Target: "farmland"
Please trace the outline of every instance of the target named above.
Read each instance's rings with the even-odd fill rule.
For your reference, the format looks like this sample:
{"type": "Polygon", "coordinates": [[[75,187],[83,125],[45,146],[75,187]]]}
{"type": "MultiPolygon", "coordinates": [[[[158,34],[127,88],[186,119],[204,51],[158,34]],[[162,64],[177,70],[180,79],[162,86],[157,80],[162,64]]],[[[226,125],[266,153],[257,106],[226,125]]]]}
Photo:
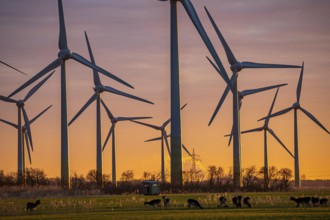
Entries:
{"type": "Polygon", "coordinates": [[[155,198],[161,198],[161,196],[127,195],[109,195],[87,196],[41,197],[41,205],[34,210],[31,215],[27,214],[25,209],[27,201],[32,201],[35,199],[18,197],[0,198],[0,219],[142,219],[236,219],[330,219],[330,207],[311,207],[311,206],[296,208],[294,202],[289,200],[290,196],[300,197],[305,196],[316,196],[320,198],[330,198],[330,190],[306,190],[308,191],[253,193],[219,193],[187,194],[170,194],[166,196],[170,198],[171,204],[170,208],[144,206],[143,203],[155,198]],[[236,195],[249,196],[251,199],[252,208],[243,207],[239,209],[232,207],[231,198],[236,195]],[[190,197],[198,200],[204,208],[204,210],[187,208],[186,201],[190,197]],[[221,195],[226,197],[229,208],[220,208],[216,206],[219,204],[218,199],[221,195]]]}

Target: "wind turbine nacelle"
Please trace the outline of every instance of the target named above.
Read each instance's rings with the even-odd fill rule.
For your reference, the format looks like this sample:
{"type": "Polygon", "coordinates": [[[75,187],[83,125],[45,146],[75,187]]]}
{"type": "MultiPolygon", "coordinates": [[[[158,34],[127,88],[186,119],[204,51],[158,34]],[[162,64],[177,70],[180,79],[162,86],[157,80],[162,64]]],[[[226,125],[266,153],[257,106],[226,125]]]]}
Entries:
{"type": "Polygon", "coordinates": [[[102,93],[104,90],[104,86],[102,85],[98,85],[94,87],[94,91],[97,93],[102,93]]]}
{"type": "Polygon", "coordinates": [[[23,107],[25,104],[23,100],[18,100],[20,101],[17,101],[16,105],[18,105],[16,106],[20,108],[23,107]]]}
{"type": "Polygon", "coordinates": [[[234,63],[233,65],[231,65],[230,69],[234,72],[238,72],[242,70],[243,68],[243,67],[242,63],[238,62],[234,63]]]}
{"type": "Polygon", "coordinates": [[[68,49],[61,49],[58,54],[58,57],[63,60],[67,60],[69,59],[71,55],[71,51],[68,49]]]}

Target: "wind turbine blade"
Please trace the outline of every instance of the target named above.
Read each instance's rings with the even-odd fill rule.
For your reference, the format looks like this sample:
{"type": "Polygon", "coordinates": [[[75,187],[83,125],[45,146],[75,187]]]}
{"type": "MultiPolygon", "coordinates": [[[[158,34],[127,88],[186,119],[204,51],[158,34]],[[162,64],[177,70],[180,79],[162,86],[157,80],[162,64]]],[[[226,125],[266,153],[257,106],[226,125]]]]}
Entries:
{"type": "Polygon", "coordinates": [[[286,113],[292,110],[293,109],[295,108],[292,107],[288,107],[290,108],[287,108],[283,110],[277,112],[268,116],[262,118],[257,121],[265,120],[265,119],[281,115],[286,113]]]}
{"type": "Polygon", "coordinates": [[[7,102],[13,103],[17,103],[17,101],[8,97],[7,97],[0,95],[0,100],[7,102]]]}
{"type": "Polygon", "coordinates": [[[169,136],[167,134],[164,128],[162,131],[162,135],[165,141],[166,146],[170,157],[171,159],[171,153],[168,141],[167,137],[169,136]]]}
{"type": "Polygon", "coordinates": [[[110,120],[112,120],[114,117],[110,110],[106,105],[102,99],[101,98],[101,102],[104,108],[105,109],[110,120]]]}
{"type": "MultiPolygon", "coordinates": [[[[88,49],[91,62],[91,63],[95,65],[95,62],[93,54],[89,41],[86,30],[85,32],[85,36],[88,49]]],[[[95,86],[100,85],[101,85],[101,82],[97,71],[93,69],[93,74],[94,84],[95,86]]]]}
{"type": "Polygon", "coordinates": [[[153,125],[145,123],[139,121],[131,120],[132,122],[143,125],[149,127],[154,128],[152,129],[160,130],[160,127],[153,125]]]}
{"type": "Polygon", "coordinates": [[[13,127],[17,129],[18,129],[18,126],[15,124],[11,122],[7,121],[3,119],[0,119],[0,121],[13,127]]]}
{"type": "Polygon", "coordinates": [[[288,85],[289,84],[279,84],[277,85],[271,86],[259,88],[257,89],[246,90],[242,91],[243,96],[246,96],[254,94],[265,91],[270,90],[276,88],[277,88],[288,85]]]}
{"type": "Polygon", "coordinates": [[[231,131],[231,132],[228,143],[228,148],[230,146],[233,135],[233,125],[231,131]]]}
{"type": "Polygon", "coordinates": [[[213,62],[207,55],[206,57],[215,70],[218,72],[221,77],[222,77],[223,73],[221,71],[213,62]]]}
{"type": "Polygon", "coordinates": [[[117,121],[121,121],[134,120],[149,119],[153,117],[119,117],[118,116],[117,121]]]}
{"type": "Polygon", "coordinates": [[[32,135],[30,126],[30,122],[28,118],[28,116],[26,112],[24,107],[22,107],[23,115],[25,123],[26,131],[28,135],[30,143],[31,148],[33,149],[32,135]]]}
{"type": "Polygon", "coordinates": [[[303,62],[301,69],[301,71],[298,84],[296,94],[297,99],[297,103],[301,102],[300,101],[301,92],[302,88],[303,75],[304,69],[304,64],[303,62]]]}
{"type": "MultiPolygon", "coordinates": [[[[272,104],[269,110],[268,115],[269,116],[270,116],[273,110],[274,105],[279,91],[279,89],[278,87],[274,97],[272,104]]],[[[269,118],[266,118],[265,123],[265,127],[268,127],[269,122],[270,118],[271,117],[267,117],[269,118]]]]}
{"type": "Polygon", "coordinates": [[[50,108],[53,106],[51,105],[49,106],[41,112],[30,121],[30,125],[42,115],[50,108]]]}
{"type": "Polygon", "coordinates": [[[171,122],[171,118],[167,120],[163,123],[162,127],[164,127],[164,128],[171,122]]]}
{"type": "Polygon", "coordinates": [[[163,137],[162,136],[160,137],[154,138],[146,140],[145,142],[151,142],[155,141],[162,140],[163,137]]]}
{"type": "Polygon", "coordinates": [[[79,111],[71,120],[68,125],[70,126],[80,115],[81,114],[86,110],[89,105],[97,99],[98,94],[96,93],[94,93],[94,94],[85,104],[79,111]]]}
{"type": "Polygon", "coordinates": [[[28,152],[29,162],[31,164],[32,164],[31,155],[30,148],[28,140],[29,138],[28,139],[28,135],[25,131],[24,135],[25,137],[26,147],[28,152]]]}
{"type": "Polygon", "coordinates": [[[329,132],[316,118],[309,112],[305,109],[300,106],[300,109],[313,121],[320,127],[329,134],[329,132]]]}
{"type": "Polygon", "coordinates": [[[134,89],[134,87],[129,84],[121,79],[112,74],[105,70],[101,68],[96,65],[93,64],[86,59],[80,55],[75,53],[71,53],[70,58],[71,58],[82,64],[99,72],[110,78],[127,86],[134,89]]]}
{"type": "Polygon", "coordinates": [[[204,6],[206,12],[217,34],[225,50],[226,55],[229,63],[232,65],[236,63],[237,63],[237,61],[233,53],[225,40],[218,27],[214,21],[213,17],[211,15],[206,7],[204,6]]]}
{"type": "Polygon", "coordinates": [[[258,128],[248,130],[242,131],[241,134],[255,132],[259,132],[265,129],[262,127],[260,127],[258,128]]]}
{"type": "Polygon", "coordinates": [[[24,101],[27,101],[41,86],[52,76],[55,71],[54,71],[46,77],[31,89],[27,94],[24,99],[24,101]]]}
{"type": "Polygon", "coordinates": [[[290,65],[274,64],[266,64],[250,62],[243,62],[241,63],[243,68],[301,68],[300,66],[294,65],[290,65]]]}
{"type": "Polygon", "coordinates": [[[215,61],[217,65],[220,69],[221,75],[224,80],[231,88],[232,89],[229,78],[225,69],[223,66],[221,61],[212,44],[204,28],[201,23],[196,11],[190,0],[180,0],[183,5],[191,20],[195,26],[200,35],[202,39],[209,51],[215,61]]]}
{"type": "Polygon", "coordinates": [[[58,0],[59,19],[60,30],[59,37],[59,44],[58,42],[59,49],[68,49],[67,43],[66,32],[64,17],[62,2],[62,0],[58,0]]]}
{"type": "Polygon", "coordinates": [[[187,103],[186,103],[179,109],[182,110],[187,106],[187,103]]]}
{"type": "Polygon", "coordinates": [[[220,109],[230,90],[230,87],[227,85],[225,90],[220,100],[219,101],[218,105],[217,105],[215,110],[209,122],[208,126],[210,126],[217,114],[220,109]]]}
{"type": "Polygon", "coordinates": [[[103,146],[102,151],[103,152],[107,144],[110,137],[113,132],[114,128],[114,125],[112,125],[107,136],[103,146]]]}
{"type": "Polygon", "coordinates": [[[154,103],[142,98],[126,93],[123,92],[108,86],[105,86],[105,91],[119,95],[127,97],[133,99],[147,103],[151,104],[155,104],[154,103]]]}
{"type": "Polygon", "coordinates": [[[34,82],[40,78],[44,75],[53,70],[61,65],[62,60],[58,58],[55,60],[50,64],[38,73],[25,83],[9,95],[8,97],[10,97],[16,94],[34,82]]]}
{"type": "Polygon", "coordinates": [[[192,156],[191,154],[186,147],[182,144],[182,147],[191,158],[192,156]]]}
{"type": "MultiPolygon", "coordinates": [[[[165,128],[171,121],[171,118],[170,118],[164,122],[162,126],[163,127],[165,128]]],[[[183,105],[180,109],[181,110],[183,110],[187,105],[187,103],[183,105]]]]}
{"type": "Polygon", "coordinates": [[[13,69],[25,75],[27,75],[27,74],[10,65],[0,60],[0,63],[4,64],[4,65],[13,69]]]}
{"type": "Polygon", "coordinates": [[[276,135],[273,131],[272,129],[267,129],[270,134],[276,139],[287,152],[294,158],[294,156],[283,143],[276,135]]]}

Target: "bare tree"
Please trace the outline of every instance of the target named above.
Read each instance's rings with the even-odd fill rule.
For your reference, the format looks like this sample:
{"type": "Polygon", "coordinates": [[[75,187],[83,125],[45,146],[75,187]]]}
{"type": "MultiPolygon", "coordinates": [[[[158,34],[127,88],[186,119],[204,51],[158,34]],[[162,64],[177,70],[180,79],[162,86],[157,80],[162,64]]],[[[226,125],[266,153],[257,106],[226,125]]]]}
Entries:
{"type": "Polygon", "coordinates": [[[279,173],[281,180],[280,187],[281,185],[282,190],[288,190],[290,186],[290,181],[293,176],[292,174],[292,170],[288,168],[284,168],[280,169],[279,173]]]}
{"type": "Polygon", "coordinates": [[[126,182],[132,181],[134,177],[134,173],[133,170],[126,170],[128,171],[124,171],[121,176],[121,181],[126,182]]]}
{"type": "Polygon", "coordinates": [[[252,188],[255,183],[258,179],[260,173],[257,169],[256,166],[253,166],[245,168],[243,172],[244,172],[243,179],[243,185],[248,188],[252,188]]]}
{"type": "Polygon", "coordinates": [[[46,185],[47,183],[47,178],[45,172],[43,170],[36,168],[28,168],[27,167],[25,176],[26,178],[26,184],[31,186],[40,185],[46,185]]]}

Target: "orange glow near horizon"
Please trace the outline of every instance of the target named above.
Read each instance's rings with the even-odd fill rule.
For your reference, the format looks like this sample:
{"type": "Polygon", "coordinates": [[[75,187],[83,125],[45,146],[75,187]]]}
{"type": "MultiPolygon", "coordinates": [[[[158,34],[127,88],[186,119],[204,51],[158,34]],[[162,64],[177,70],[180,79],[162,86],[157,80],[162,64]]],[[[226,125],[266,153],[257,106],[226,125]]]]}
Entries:
{"type": "MultiPolygon", "coordinates": [[[[73,0],[63,1],[69,48],[88,58],[84,35],[84,29],[88,32],[96,63],[103,68],[133,85],[135,90],[127,88],[100,74],[102,83],[131,94],[153,101],[154,106],[103,92],[102,97],[115,116],[152,116],[144,122],[160,125],[170,117],[170,62],[169,3],[156,1],[107,1],[97,0],[90,2],[73,0]]],[[[209,9],[237,59],[244,61],[301,65],[304,60],[305,67],[301,99],[301,105],[310,112],[329,130],[330,126],[329,113],[330,75],[330,29],[329,16],[330,2],[306,0],[297,4],[282,0],[274,2],[244,1],[192,0],[197,12],[219,55],[228,73],[231,74],[224,51],[203,9],[204,4],[209,9]]],[[[187,148],[200,156],[201,163],[205,169],[210,165],[221,166],[228,172],[232,165],[232,146],[227,147],[228,139],[223,136],[230,132],[232,124],[232,95],[229,95],[211,126],[207,125],[225,88],[225,83],[204,57],[209,53],[181,4],[179,4],[179,31],[181,103],[189,103],[182,113],[182,141],[187,148]]],[[[58,38],[58,11],[56,1],[47,2],[35,0],[24,2],[16,0],[3,0],[0,10],[0,38],[1,60],[10,64],[29,74],[25,76],[0,64],[0,94],[6,96],[29,79],[56,58],[58,38]]],[[[32,154],[32,165],[26,163],[26,167],[42,168],[48,176],[60,176],[60,67],[53,75],[26,103],[27,114],[32,118],[49,105],[54,106],[31,126],[35,150],[32,154]]],[[[148,139],[158,137],[161,132],[130,122],[119,122],[116,127],[117,180],[124,170],[133,170],[136,178],[141,178],[144,171],[160,172],[160,142],[143,142],[148,139]]],[[[329,144],[330,136],[299,110],[298,116],[300,173],[310,179],[330,179],[329,144]]],[[[96,166],[96,106],[94,102],[69,128],[69,148],[70,172],[84,175],[96,166]]],[[[280,89],[273,113],[288,107],[295,102],[300,69],[268,70],[243,70],[239,76],[239,90],[251,89],[284,83],[289,85],[280,89]]],[[[92,70],[70,60],[67,64],[68,120],[73,117],[93,94],[92,70]]],[[[261,127],[263,122],[256,122],[267,114],[275,93],[275,89],[244,98],[241,113],[241,131],[261,127]]],[[[17,172],[17,130],[0,122],[0,170],[7,172],[17,172]]],[[[263,132],[242,135],[242,167],[263,166],[263,132]]],[[[271,119],[269,125],[293,153],[293,111],[282,116],[271,119]]],[[[293,160],[272,137],[268,136],[269,166],[294,168],[293,160]]],[[[0,101],[0,118],[17,123],[17,105],[0,101]]],[[[111,174],[111,146],[110,141],[103,153],[103,173],[111,174]]],[[[106,113],[102,108],[102,142],[106,138],[110,125],[106,113]]],[[[13,97],[21,100],[32,87],[31,86],[13,97]]],[[[191,163],[185,159],[184,169],[191,168],[191,163]]],[[[166,170],[170,169],[167,151],[166,170]]],[[[170,134],[170,125],[166,131],[170,134]]]]}

